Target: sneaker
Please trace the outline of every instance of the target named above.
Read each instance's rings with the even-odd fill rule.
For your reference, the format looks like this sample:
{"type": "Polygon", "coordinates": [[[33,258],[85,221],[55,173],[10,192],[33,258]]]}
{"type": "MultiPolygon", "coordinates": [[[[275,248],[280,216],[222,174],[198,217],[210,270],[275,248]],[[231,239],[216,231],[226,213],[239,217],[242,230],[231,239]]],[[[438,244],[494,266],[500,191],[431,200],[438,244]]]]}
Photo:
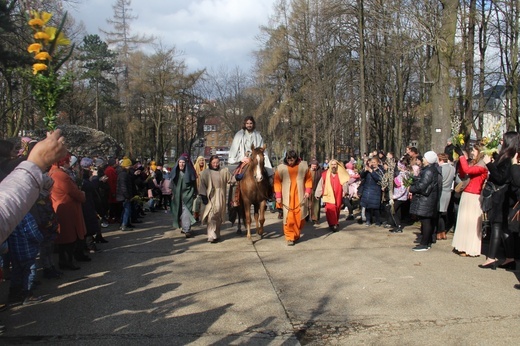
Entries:
{"type": "Polygon", "coordinates": [[[391,224],[385,223],[383,224],[383,228],[393,228],[393,226],[391,224]]]}
{"type": "Polygon", "coordinates": [[[103,228],[106,228],[110,225],[105,221],[104,220],[101,224],[102,229],[103,228]]]}
{"type": "Polygon", "coordinates": [[[390,230],[389,231],[389,232],[394,233],[403,233],[403,229],[400,227],[398,227],[398,228],[390,230]]]}
{"type": "Polygon", "coordinates": [[[365,226],[370,227],[371,225],[371,223],[367,222],[366,221],[365,226]]]}
{"type": "Polygon", "coordinates": [[[354,216],[352,215],[348,215],[346,218],[346,220],[354,220],[354,216]]]}
{"type": "Polygon", "coordinates": [[[429,246],[425,245],[418,245],[411,250],[418,252],[428,251],[430,248],[429,246]]]}
{"type": "Polygon", "coordinates": [[[43,301],[43,298],[39,296],[31,296],[33,295],[26,297],[23,302],[22,305],[30,305],[38,303],[43,301]]]}
{"type": "Polygon", "coordinates": [[[125,226],[121,226],[120,229],[122,231],[126,231],[127,229],[127,227],[125,226]]]}
{"type": "Polygon", "coordinates": [[[294,241],[290,240],[287,241],[287,246],[294,246],[294,241]]]}

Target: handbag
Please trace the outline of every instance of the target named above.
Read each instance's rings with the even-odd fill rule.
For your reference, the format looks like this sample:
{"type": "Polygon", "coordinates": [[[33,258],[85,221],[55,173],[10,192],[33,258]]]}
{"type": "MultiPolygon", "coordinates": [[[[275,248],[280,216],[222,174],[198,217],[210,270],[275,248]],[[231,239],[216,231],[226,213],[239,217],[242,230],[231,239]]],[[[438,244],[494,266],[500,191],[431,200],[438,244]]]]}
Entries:
{"type": "Polygon", "coordinates": [[[500,185],[496,185],[490,181],[488,179],[484,185],[479,198],[482,211],[484,212],[488,212],[492,209],[493,203],[493,197],[495,193],[504,188],[508,186],[508,184],[500,185]]]}
{"type": "Polygon", "coordinates": [[[465,187],[466,188],[470,181],[470,179],[469,177],[462,180],[455,186],[454,190],[456,193],[460,193],[464,191],[465,187]]]}
{"type": "Polygon", "coordinates": [[[509,211],[508,220],[508,230],[513,233],[519,233],[520,231],[520,201],[517,201],[513,208],[509,211]]]}

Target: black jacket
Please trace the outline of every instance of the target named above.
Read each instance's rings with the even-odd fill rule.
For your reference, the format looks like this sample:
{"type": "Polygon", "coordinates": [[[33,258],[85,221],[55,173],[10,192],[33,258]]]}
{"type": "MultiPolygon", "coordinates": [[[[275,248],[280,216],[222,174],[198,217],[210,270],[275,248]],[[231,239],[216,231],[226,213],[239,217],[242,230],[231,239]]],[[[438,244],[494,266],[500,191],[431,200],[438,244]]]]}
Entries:
{"type": "Polygon", "coordinates": [[[439,184],[439,180],[442,180],[442,176],[439,171],[437,164],[431,164],[421,169],[419,176],[415,179],[409,190],[413,195],[410,207],[410,213],[423,217],[433,217],[437,214],[441,187],[443,183],[439,184]]]}
{"type": "Polygon", "coordinates": [[[130,200],[134,195],[134,191],[132,180],[130,173],[128,169],[123,169],[118,175],[117,182],[116,197],[117,201],[121,201],[130,200]]]}
{"type": "Polygon", "coordinates": [[[511,169],[512,163],[510,158],[505,158],[501,161],[497,161],[491,162],[486,165],[489,171],[488,181],[494,183],[497,187],[499,186],[508,185],[492,194],[492,208],[488,212],[488,220],[492,223],[503,223],[507,222],[508,211],[509,207],[509,199],[508,194],[511,177],[511,169]]]}

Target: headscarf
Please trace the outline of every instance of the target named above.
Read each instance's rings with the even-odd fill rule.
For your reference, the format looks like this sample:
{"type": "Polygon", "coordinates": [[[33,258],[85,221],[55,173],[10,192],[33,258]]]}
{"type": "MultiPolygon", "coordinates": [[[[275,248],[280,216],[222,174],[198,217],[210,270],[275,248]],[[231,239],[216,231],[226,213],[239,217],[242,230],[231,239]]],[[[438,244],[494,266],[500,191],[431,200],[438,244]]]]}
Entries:
{"type": "Polygon", "coordinates": [[[338,175],[340,184],[343,185],[349,181],[350,177],[348,173],[342,164],[337,160],[333,159],[329,161],[329,168],[326,172],[326,176],[325,183],[323,189],[323,201],[326,203],[335,203],[335,199],[330,177],[333,171],[330,169],[330,165],[335,162],[338,164],[337,175],[338,175]]]}
{"type": "Polygon", "coordinates": [[[172,170],[171,180],[174,181],[177,175],[180,171],[179,166],[179,161],[184,161],[186,164],[184,174],[184,178],[187,183],[195,181],[197,177],[194,166],[189,158],[189,154],[183,153],[179,158],[175,166],[172,170]]]}

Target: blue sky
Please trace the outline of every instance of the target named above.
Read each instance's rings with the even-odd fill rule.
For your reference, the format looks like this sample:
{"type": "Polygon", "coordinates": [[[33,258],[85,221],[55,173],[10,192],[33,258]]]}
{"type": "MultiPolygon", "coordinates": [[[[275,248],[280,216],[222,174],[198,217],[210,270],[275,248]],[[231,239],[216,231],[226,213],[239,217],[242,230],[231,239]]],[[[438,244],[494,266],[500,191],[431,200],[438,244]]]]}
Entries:
{"type": "MultiPolygon", "coordinates": [[[[230,69],[238,66],[244,71],[249,71],[253,61],[252,51],[259,48],[259,43],[255,38],[260,32],[259,27],[268,23],[269,16],[273,13],[273,5],[276,0],[131,0],[132,15],[139,17],[132,23],[132,34],[145,34],[152,35],[159,39],[165,48],[174,46],[185,54],[181,56],[186,62],[190,70],[200,69],[205,67],[216,72],[221,66],[230,69]]],[[[106,20],[113,17],[113,11],[112,6],[116,0],[85,0],[68,11],[78,21],[82,21],[86,28],[88,34],[97,34],[104,38],[99,29],[110,31],[111,27],[107,24],[106,20]]]]}

